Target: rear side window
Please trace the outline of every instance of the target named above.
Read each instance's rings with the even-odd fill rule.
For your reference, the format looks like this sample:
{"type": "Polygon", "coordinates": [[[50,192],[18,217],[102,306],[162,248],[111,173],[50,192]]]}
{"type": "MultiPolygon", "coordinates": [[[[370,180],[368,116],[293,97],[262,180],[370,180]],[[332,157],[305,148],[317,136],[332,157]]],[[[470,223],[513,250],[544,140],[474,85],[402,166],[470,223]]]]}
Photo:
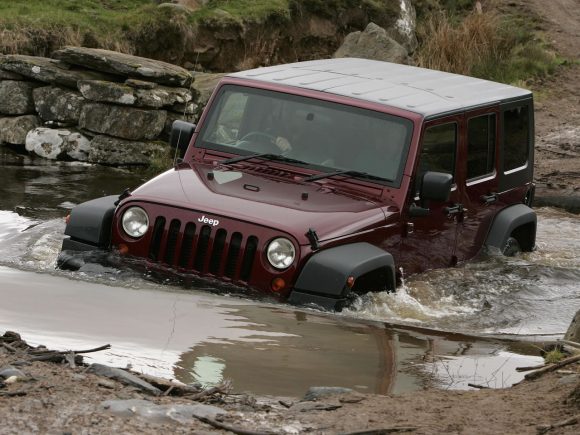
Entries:
{"type": "Polygon", "coordinates": [[[419,176],[428,171],[433,171],[446,173],[454,175],[456,146],[457,140],[457,123],[450,123],[429,127],[425,130],[422,149],[419,166],[419,176]]]}
{"type": "Polygon", "coordinates": [[[529,145],[529,110],[528,106],[519,106],[504,111],[503,115],[504,133],[504,172],[519,168],[525,165],[528,161],[529,145]]]}
{"type": "Polygon", "coordinates": [[[496,114],[489,114],[469,119],[468,124],[468,138],[467,161],[467,179],[473,179],[494,173],[496,131],[496,114]]]}

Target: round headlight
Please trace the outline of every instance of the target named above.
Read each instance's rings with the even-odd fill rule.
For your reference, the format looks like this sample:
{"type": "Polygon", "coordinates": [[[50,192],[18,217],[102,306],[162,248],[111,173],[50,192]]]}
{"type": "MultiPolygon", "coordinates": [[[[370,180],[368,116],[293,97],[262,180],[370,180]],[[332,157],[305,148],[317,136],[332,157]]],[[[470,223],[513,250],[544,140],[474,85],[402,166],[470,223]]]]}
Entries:
{"type": "Polygon", "coordinates": [[[147,231],[149,224],[149,219],[147,213],[142,208],[138,207],[129,207],[124,213],[122,219],[122,225],[125,232],[130,236],[136,238],[142,237],[147,231]]]}
{"type": "Polygon", "coordinates": [[[286,269],[292,264],[295,258],[295,248],[291,241],[285,238],[278,238],[271,241],[267,249],[267,256],[268,260],[272,266],[278,269],[286,269]]]}

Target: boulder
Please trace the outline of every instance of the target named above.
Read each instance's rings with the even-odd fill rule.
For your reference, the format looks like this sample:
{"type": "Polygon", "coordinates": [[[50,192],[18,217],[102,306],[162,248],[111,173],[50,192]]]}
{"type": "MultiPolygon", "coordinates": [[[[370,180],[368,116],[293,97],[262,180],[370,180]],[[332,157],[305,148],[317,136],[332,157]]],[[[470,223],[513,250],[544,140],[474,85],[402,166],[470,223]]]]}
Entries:
{"type": "Polygon", "coordinates": [[[79,121],[79,126],[92,132],[105,134],[131,140],[150,140],[155,138],[160,134],[164,127],[167,115],[166,111],[158,110],[147,110],[129,107],[117,106],[98,103],[88,103],[83,106],[79,121]]]}
{"type": "Polygon", "coordinates": [[[7,71],[14,72],[30,79],[63,86],[76,89],[78,80],[105,79],[109,79],[109,76],[93,71],[77,70],[70,69],[69,65],[54,59],[22,55],[7,55],[0,58],[0,69],[7,71]]]}
{"type": "Polygon", "coordinates": [[[25,80],[25,77],[19,74],[8,71],[5,71],[0,69],[0,80],[15,80],[20,81],[25,80]]]}
{"type": "Polygon", "coordinates": [[[416,34],[416,11],[411,0],[400,0],[400,6],[401,10],[400,15],[393,27],[388,30],[389,37],[391,37],[405,48],[409,54],[415,51],[418,45],[416,34]]]}
{"type": "Polygon", "coordinates": [[[52,86],[38,87],[33,91],[34,103],[36,110],[43,121],[56,121],[66,123],[72,123],[77,124],[79,119],[82,108],[86,101],[79,93],[52,86]]]}
{"type": "Polygon", "coordinates": [[[26,141],[26,136],[29,131],[41,125],[40,119],[34,115],[24,115],[24,116],[0,118],[0,143],[4,142],[6,143],[18,145],[24,145],[26,141]]]}
{"type": "Polygon", "coordinates": [[[575,315],[564,337],[564,339],[575,342],[580,343],[580,310],[578,310],[575,315]]]}
{"type": "Polygon", "coordinates": [[[29,131],[26,137],[26,150],[48,159],[56,159],[64,157],[65,155],[75,160],[84,161],[88,161],[88,154],[90,145],[90,141],[80,133],[72,130],[64,129],[53,129],[40,127],[29,131]]]}
{"type": "Polygon", "coordinates": [[[2,80],[0,83],[0,114],[11,115],[21,115],[34,113],[33,90],[36,85],[30,82],[7,80],[2,80]]]}
{"type": "Polygon", "coordinates": [[[108,73],[127,76],[166,85],[188,87],[192,80],[192,76],[188,71],[181,67],[164,62],[107,50],[79,47],[66,47],[53,53],[53,57],[68,63],[85,67],[108,73]]]}
{"type": "Polygon", "coordinates": [[[167,151],[169,146],[161,142],[146,142],[128,141],[103,135],[99,135],[94,137],[91,142],[89,154],[89,162],[115,166],[128,165],[142,165],[149,166],[153,160],[167,151]]]}
{"type": "Polygon", "coordinates": [[[99,102],[107,102],[126,105],[133,105],[139,107],[159,108],[176,104],[185,104],[191,101],[193,98],[192,92],[185,88],[158,86],[152,89],[135,88],[126,84],[102,81],[82,81],[78,83],[79,89],[84,97],[89,100],[99,102]]]}
{"type": "Polygon", "coordinates": [[[407,50],[387,34],[386,30],[373,23],[369,23],[365,30],[351,33],[347,35],[342,45],[334,54],[334,58],[349,57],[362,58],[376,60],[398,63],[410,63],[407,50]]]}

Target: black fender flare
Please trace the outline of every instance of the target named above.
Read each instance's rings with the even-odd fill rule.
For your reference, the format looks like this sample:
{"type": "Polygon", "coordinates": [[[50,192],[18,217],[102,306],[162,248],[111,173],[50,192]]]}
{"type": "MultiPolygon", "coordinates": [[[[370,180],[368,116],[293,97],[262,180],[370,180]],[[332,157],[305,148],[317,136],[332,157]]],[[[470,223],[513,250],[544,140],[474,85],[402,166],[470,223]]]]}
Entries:
{"type": "Polygon", "coordinates": [[[327,309],[340,309],[345,301],[350,289],[347,285],[347,279],[352,276],[356,279],[370,272],[381,269],[385,270],[390,283],[386,283],[394,290],[395,280],[395,263],[391,254],[369,243],[363,242],[358,242],[322,250],[312,255],[303,267],[289,298],[290,303],[301,305],[312,303],[327,309]]]}
{"type": "Polygon", "coordinates": [[[118,195],[112,195],[96,199],[80,204],[72,209],[64,234],[71,237],[63,240],[63,249],[74,250],[105,249],[109,247],[111,239],[112,222],[114,213],[118,199],[118,195]]]}
{"type": "Polygon", "coordinates": [[[537,222],[537,217],[534,210],[524,204],[518,204],[507,207],[496,214],[486,239],[486,246],[496,248],[502,251],[505,246],[508,239],[518,228],[529,228],[529,234],[526,234],[527,240],[518,240],[524,250],[531,251],[535,245],[537,222]]]}

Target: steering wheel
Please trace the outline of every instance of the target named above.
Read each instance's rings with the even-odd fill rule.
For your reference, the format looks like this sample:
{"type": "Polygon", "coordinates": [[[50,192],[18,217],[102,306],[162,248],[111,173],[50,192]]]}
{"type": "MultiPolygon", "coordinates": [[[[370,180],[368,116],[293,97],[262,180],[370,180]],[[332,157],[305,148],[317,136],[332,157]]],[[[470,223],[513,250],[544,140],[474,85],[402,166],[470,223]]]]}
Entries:
{"type": "Polygon", "coordinates": [[[276,144],[276,137],[268,133],[257,131],[252,131],[243,136],[237,146],[240,148],[258,152],[266,153],[279,154],[281,150],[276,144]]]}

